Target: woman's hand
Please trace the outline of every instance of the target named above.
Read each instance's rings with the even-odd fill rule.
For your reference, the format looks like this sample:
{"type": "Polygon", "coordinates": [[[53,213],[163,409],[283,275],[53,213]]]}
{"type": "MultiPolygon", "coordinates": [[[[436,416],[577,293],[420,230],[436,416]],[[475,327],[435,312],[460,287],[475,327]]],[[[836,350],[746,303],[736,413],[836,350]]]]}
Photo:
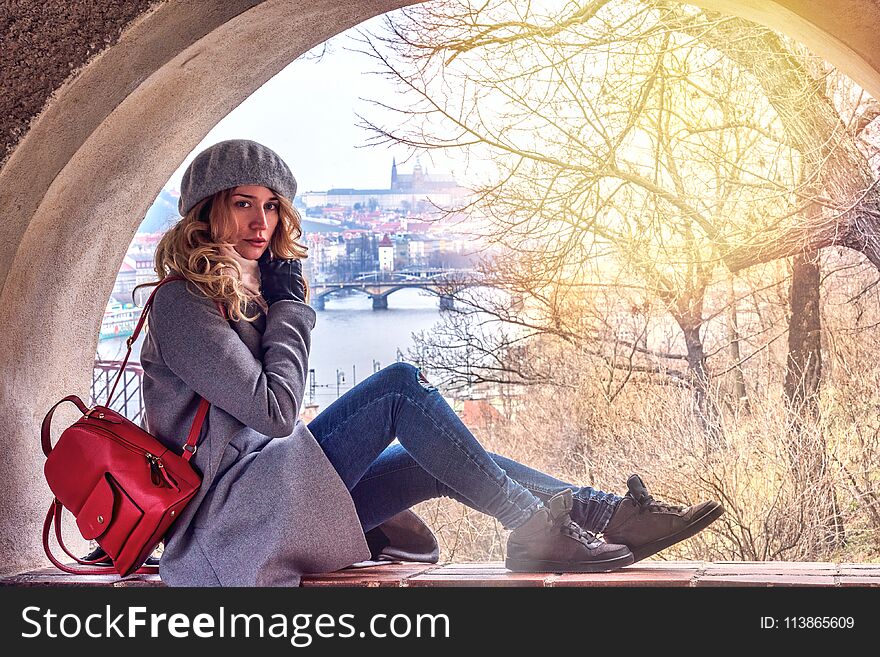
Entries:
{"type": "Polygon", "coordinates": [[[297,259],[277,259],[271,256],[268,247],[258,261],[261,278],[261,288],[263,297],[270,306],[279,300],[292,300],[305,302],[305,287],[303,278],[301,261],[297,259]]]}

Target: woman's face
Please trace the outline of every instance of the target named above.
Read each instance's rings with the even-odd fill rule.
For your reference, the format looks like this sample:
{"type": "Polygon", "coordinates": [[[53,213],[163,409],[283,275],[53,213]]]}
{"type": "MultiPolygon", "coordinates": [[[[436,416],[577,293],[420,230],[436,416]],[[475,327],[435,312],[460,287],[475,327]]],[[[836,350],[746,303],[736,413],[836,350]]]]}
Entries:
{"type": "Polygon", "coordinates": [[[244,259],[257,260],[266,250],[279,221],[279,203],[277,195],[267,187],[252,185],[234,187],[230,197],[231,213],[236,225],[235,249],[244,259]]]}

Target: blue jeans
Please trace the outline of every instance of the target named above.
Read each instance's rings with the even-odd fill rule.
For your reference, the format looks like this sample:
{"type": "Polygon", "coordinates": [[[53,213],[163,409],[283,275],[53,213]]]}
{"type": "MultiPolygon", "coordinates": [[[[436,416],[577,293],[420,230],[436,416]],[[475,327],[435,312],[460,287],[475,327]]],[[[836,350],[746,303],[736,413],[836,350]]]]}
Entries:
{"type": "Polygon", "coordinates": [[[498,519],[505,528],[514,529],[530,518],[546,499],[567,488],[572,490],[574,498],[573,519],[584,528],[598,533],[605,528],[620,497],[585,487],[574,486],[502,456],[487,453],[434,386],[426,380],[418,368],[401,362],[386,367],[363,381],[332,403],[309,423],[308,427],[350,492],[365,532],[417,503],[441,496],[450,497],[498,519]]]}

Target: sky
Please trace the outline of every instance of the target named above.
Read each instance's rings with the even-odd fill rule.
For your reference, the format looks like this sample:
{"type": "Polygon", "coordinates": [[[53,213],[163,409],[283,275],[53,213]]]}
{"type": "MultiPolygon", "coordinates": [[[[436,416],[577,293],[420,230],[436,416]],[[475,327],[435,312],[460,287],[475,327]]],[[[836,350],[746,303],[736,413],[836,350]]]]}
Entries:
{"type": "MultiPolygon", "coordinates": [[[[254,93],[212,129],[172,176],[165,188],[178,190],[183,172],[194,157],[205,148],[224,139],[243,138],[255,140],[275,150],[288,163],[298,182],[298,191],[323,191],[336,187],[389,189],[392,158],[396,156],[399,173],[410,173],[416,160],[412,158],[402,165],[409,152],[406,147],[383,145],[365,147],[372,133],[358,126],[356,112],[381,125],[396,120],[392,114],[366,102],[366,97],[400,107],[405,101],[396,96],[394,85],[383,77],[369,72],[379,70],[375,60],[353,50],[362,47],[353,38],[358,27],[379,30],[381,15],[331,39],[320,59],[314,55],[322,50],[322,45],[294,61],[254,93]]],[[[463,165],[435,153],[421,155],[421,165],[430,172],[461,175],[463,165]]]]}

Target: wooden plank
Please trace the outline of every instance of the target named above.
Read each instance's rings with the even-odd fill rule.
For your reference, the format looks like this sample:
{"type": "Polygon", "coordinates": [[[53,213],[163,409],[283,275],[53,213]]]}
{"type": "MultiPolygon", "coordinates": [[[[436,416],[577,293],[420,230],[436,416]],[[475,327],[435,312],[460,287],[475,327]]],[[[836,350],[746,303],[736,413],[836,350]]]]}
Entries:
{"type": "Polygon", "coordinates": [[[836,581],[833,575],[784,574],[740,573],[719,573],[711,575],[707,574],[700,575],[693,584],[698,587],[735,587],[739,586],[750,587],[836,587],[836,581]]]}
{"type": "Polygon", "coordinates": [[[126,578],[121,578],[116,575],[76,575],[62,572],[52,568],[9,576],[0,577],[0,586],[31,586],[48,587],[59,586],[100,587],[104,586],[115,587],[146,586],[165,587],[158,575],[133,575],[126,578]]]}
{"type": "Polygon", "coordinates": [[[695,567],[687,568],[680,567],[667,569],[639,567],[640,563],[609,573],[600,573],[596,574],[582,573],[563,574],[548,584],[555,587],[618,587],[622,586],[647,587],[690,587],[703,570],[695,567]]]}
{"type": "Polygon", "coordinates": [[[640,561],[626,568],[655,569],[665,571],[680,569],[687,570],[692,570],[694,569],[701,570],[706,567],[706,563],[701,561],[668,561],[656,559],[654,560],[646,560],[640,561]]]}
{"type": "Polygon", "coordinates": [[[409,578],[426,572],[439,567],[435,564],[423,563],[389,563],[381,565],[345,569],[331,573],[316,575],[307,575],[302,578],[302,587],[397,587],[406,586],[409,578]]]}
{"type": "MultiPolygon", "coordinates": [[[[304,576],[302,586],[307,587],[431,587],[435,586],[556,587],[612,587],[759,586],[880,587],[880,564],[864,563],[796,562],[698,562],[653,560],[641,562],[613,572],[596,574],[516,573],[507,570],[501,562],[489,562],[438,564],[401,562],[347,568],[333,573],[304,576]]],[[[124,579],[114,575],[94,576],[68,574],[51,567],[19,574],[0,576],[0,586],[147,587],[164,586],[158,575],[133,575],[124,579]]]]}
{"type": "Polygon", "coordinates": [[[838,565],[838,572],[842,574],[847,573],[857,574],[865,576],[880,576],[880,563],[864,563],[860,564],[856,563],[843,563],[838,565]]]}
{"type": "Polygon", "coordinates": [[[408,580],[408,587],[446,587],[450,586],[469,587],[493,586],[498,587],[544,587],[548,578],[554,575],[550,573],[514,573],[508,570],[499,562],[485,562],[487,563],[448,564],[432,570],[427,573],[413,577],[408,580]]]}
{"type": "Polygon", "coordinates": [[[772,561],[749,561],[737,562],[726,561],[722,562],[709,562],[705,564],[706,574],[725,573],[782,575],[813,574],[834,574],[837,570],[838,564],[830,562],[794,562],[772,561]]]}
{"type": "Polygon", "coordinates": [[[836,578],[839,587],[871,587],[880,588],[880,575],[876,575],[874,576],[843,576],[836,578]]]}

